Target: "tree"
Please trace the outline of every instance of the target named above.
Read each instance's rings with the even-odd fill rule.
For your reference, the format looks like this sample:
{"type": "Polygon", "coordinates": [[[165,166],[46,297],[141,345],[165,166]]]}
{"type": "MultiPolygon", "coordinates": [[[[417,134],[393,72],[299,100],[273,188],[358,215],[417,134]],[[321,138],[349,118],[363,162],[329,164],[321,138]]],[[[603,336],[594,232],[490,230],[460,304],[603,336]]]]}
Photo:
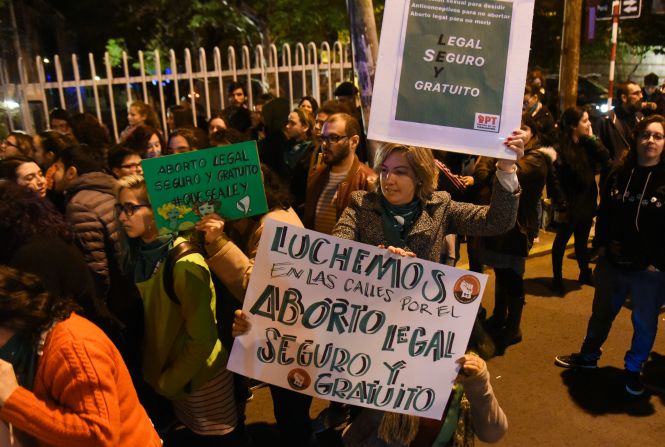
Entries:
{"type": "Polygon", "coordinates": [[[84,2],[77,0],[48,0],[68,18],[78,33],[83,52],[89,51],[98,54],[104,49],[109,39],[123,39],[130,54],[140,50],[166,50],[172,48],[178,51],[188,48],[205,47],[203,48],[264,44],[335,40],[339,31],[347,28],[344,4],[338,0],[301,0],[295,4],[290,0],[255,0],[251,2],[240,0],[145,0],[138,2],[134,0],[88,0],[84,2]]]}

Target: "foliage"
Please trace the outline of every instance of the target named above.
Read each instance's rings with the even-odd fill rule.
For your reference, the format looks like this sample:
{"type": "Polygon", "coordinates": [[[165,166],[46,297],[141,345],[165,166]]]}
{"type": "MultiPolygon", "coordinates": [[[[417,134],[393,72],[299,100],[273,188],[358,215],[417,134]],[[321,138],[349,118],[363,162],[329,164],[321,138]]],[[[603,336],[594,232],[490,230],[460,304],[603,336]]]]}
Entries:
{"type": "MultiPolygon", "coordinates": [[[[620,20],[620,35],[619,40],[629,46],[635,46],[648,47],[658,54],[665,54],[665,15],[651,15],[652,4],[652,0],[642,0],[642,10],[641,17],[637,19],[620,20]]],[[[602,34],[609,37],[611,21],[606,21],[598,27],[597,36],[602,34]]]]}
{"type": "Polygon", "coordinates": [[[115,67],[122,65],[122,52],[127,50],[125,42],[123,38],[112,38],[107,41],[106,50],[109,54],[110,64],[115,67]]]}
{"type": "Polygon", "coordinates": [[[171,48],[180,53],[186,48],[203,48],[264,44],[335,40],[339,31],[349,28],[344,2],[339,0],[300,0],[296,3],[291,0],[144,0],[140,1],[130,0],[47,0],[65,15],[77,32],[83,47],[80,52],[90,51],[97,54],[107,48],[114,50],[123,48],[133,55],[139,50],[160,50],[164,53],[171,48]]]}

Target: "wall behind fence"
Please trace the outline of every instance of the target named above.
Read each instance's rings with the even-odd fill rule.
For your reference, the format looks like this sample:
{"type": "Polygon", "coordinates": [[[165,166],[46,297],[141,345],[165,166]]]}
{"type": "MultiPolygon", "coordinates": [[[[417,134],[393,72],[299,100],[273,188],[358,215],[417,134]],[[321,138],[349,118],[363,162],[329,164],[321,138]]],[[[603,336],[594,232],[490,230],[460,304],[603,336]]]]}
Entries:
{"type": "Polygon", "coordinates": [[[166,113],[169,106],[184,102],[189,103],[195,122],[203,116],[209,118],[212,112],[223,109],[227,104],[226,88],[230,82],[237,81],[246,85],[250,109],[259,94],[267,93],[288,98],[293,108],[302,96],[309,95],[321,102],[333,98],[334,87],[340,82],[352,78],[351,48],[336,41],[332,46],[325,41],[319,46],[311,42],[306,45],[301,43],[292,46],[285,44],[279,48],[274,44],[266,48],[258,45],[252,49],[244,45],[238,53],[233,47],[228,47],[224,55],[216,46],[210,53],[201,47],[195,55],[187,48],[180,60],[172,49],[165,55],[158,51],[140,52],[133,59],[124,51],[118,64],[113,64],[109,52],[100,59],[89,53],[87,59],[74,54],[66,61],[55,55],[51,60],[38,55],[35,59],[37,79],[29,79],[26,63],[33,62],[18,59],[20,79],[13,83],[5,77],[0,77],[0,95],[2,101],[15,100],[20,106],[20,127],[30,133],[42,130],[48,125],[48,111],[54,107],[61,107],[73,112],[89,112],[105,123],[116,140],[126,124],[127,104],[135,100],[147,102],[156,110],[166,133],[166,113]]]}

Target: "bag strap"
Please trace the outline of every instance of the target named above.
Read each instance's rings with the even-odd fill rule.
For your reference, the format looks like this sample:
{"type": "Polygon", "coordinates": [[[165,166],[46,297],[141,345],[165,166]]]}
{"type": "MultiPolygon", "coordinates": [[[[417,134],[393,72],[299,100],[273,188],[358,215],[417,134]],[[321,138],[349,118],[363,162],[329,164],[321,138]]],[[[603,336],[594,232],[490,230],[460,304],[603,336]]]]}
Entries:
{"type": "Polygon", "coordinates": [[[164,264],[163,281],[164,290],[171,301],[179,305],[181,304],[174,290],[174,278],[173,276],[175,264],[184,257],[190,254],[201,253],[201,250],[195,245],[188,241],[184,241],[176,245],[169,251],[164,264]]]}

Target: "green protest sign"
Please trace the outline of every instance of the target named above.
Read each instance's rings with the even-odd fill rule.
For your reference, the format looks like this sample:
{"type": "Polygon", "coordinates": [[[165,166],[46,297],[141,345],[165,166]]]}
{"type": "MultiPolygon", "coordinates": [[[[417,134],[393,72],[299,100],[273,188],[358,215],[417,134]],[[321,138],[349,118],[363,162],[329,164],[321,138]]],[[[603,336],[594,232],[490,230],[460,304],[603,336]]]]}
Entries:
{"type": "Polygon", "coordinates": [[[256,142],[252,141],[226,146],[143,160],[142,166],[149,196],[157,225],[161,234],[170,233],[191,229],[196,221],[207,214],[214,212],[230,220],[267,213],[267,206],[256,142]]]}
{"type": "Polygon", "coordinates": [[[405,34],[395,120],[438,125],[450,127],[498,132],[502,109],[513,4],[505,1],[455,1],[411,0],[410,4],[405,34]]]}

